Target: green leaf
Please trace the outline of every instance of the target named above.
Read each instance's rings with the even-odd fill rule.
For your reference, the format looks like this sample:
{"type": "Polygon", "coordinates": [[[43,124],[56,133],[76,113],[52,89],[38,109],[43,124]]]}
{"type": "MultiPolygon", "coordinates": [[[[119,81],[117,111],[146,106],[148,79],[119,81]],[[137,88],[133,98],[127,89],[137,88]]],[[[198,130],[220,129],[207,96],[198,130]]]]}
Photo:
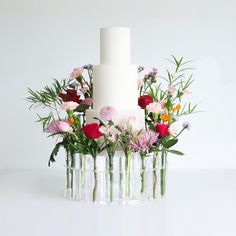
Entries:
{"type": "Polygon", "coordinates": [[[169,148],[175,145],[178,141],[178,139],[174,139],[176,138],[169,140],[163,143],[163,145],[165,148],[169,148]]]}
{"type": "Polygon", "coordinates": [[[55,162],[55,156],[57,155],[60,148],[60,147],[64,145],[64,143],[62,142],[60,142],[56,144],[51,154],[48,162],[48,165],[49,167],[51,162],[55,162]]]}
{"type": "Polygon", "coordinates": [[[182,156],[183,155],[185,154],[181,152],[176,150],[168,150],[168,152],[178,155],[182,156]]]}

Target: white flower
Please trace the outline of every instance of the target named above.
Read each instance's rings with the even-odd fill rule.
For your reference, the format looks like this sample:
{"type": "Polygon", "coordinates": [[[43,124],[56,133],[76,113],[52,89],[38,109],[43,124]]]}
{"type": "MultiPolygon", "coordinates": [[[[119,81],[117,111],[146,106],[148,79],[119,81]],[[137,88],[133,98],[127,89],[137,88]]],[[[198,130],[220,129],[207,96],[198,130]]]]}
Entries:
{"type": "Polygon", "coordinates": [[[182,125],[184,129],[190,130],[191,126],[190,123],[186,122],[185,121],[182,125]]]}

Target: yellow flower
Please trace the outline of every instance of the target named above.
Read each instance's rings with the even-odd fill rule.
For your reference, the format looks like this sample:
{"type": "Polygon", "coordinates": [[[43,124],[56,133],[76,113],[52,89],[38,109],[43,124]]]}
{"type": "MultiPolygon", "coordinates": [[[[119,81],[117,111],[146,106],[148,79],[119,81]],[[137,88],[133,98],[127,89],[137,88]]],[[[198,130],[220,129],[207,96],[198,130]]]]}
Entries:
{"type": "Polygon", "coordinates": [[[175,106],[172,110],[174,112],[175,112],[181,109],[181,105],[179,104],[175,106]]]}
{"type": "Polygon", "coordinates": [[[167,114],[162,114],[161,116],[161,120],[164,122],[169,122],[171,120],[171,116],[167,114]]]}

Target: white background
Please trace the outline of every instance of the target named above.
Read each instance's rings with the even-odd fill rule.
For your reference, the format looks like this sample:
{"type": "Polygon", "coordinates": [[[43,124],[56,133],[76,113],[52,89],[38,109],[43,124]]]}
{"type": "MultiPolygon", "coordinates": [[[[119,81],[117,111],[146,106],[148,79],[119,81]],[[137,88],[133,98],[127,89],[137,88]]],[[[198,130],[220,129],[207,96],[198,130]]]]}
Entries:
{"type": "Polygon", "coordinates": [[[36,118],[35,113],[30,113],[25,99],[27,87],[38,90],[51,81],[51,77],[60,78],[68,75],[73,68],[88,63],[99,64],[99,28],[103,26],[127,26],[131,28],[132,34],[132,63],[149,67],[155,66],[161,71],[166,64],[165,59],[172,54],[194,60],[195,72],[195,82],[192,88],[192,100],[201,102],[198,109],[206,111],[190,118],[192,129],[183,135],[177,148],[187,153],[184,158],[174,157],[169,161],[172,168],[236,168],[235,136],[236,128],[235,122],[236,110],[234,103],[236,98],[235,88],[236,84],[235,72],[236,56],[236,16],[235,12],[236,2],[232,0],[201,0],[197,1],[189,0],[170,1],[148,0],[143,1],[107,0],[98,1],[92,0],[81,1],[43,0],[38,1],[34,0],[0,0],[0,77],[1,81],[0,104],[1,109],[0,124],[1,137],[0,146],[1,151],[0,160],[0,168],[46,168],[49,154],[55,142],[46,138],[41,132],[41,127],[33,122],[36,118]]]}

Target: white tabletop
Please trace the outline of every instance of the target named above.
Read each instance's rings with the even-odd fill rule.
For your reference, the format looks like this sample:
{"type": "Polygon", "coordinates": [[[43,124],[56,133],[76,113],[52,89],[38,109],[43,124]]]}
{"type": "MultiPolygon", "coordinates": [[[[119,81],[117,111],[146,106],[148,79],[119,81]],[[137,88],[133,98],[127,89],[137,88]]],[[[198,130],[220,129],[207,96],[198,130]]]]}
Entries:
{"type": "Polygon", "coordinates": [[[168,194],[166,198],[155,203],[148,203],[137,205],[105,205],[83,204],[76,201],[69,201],[63,197],[64,179],[64,174],[63,170],[47,169],[49,170],[0,170],[0,236],[47,236],[74,235],[97,236],[141,236],[145,235],[150,236],[235,236],[236,234],[236,170],[181,170],[169,171],[168,186],[168,194]]]}

